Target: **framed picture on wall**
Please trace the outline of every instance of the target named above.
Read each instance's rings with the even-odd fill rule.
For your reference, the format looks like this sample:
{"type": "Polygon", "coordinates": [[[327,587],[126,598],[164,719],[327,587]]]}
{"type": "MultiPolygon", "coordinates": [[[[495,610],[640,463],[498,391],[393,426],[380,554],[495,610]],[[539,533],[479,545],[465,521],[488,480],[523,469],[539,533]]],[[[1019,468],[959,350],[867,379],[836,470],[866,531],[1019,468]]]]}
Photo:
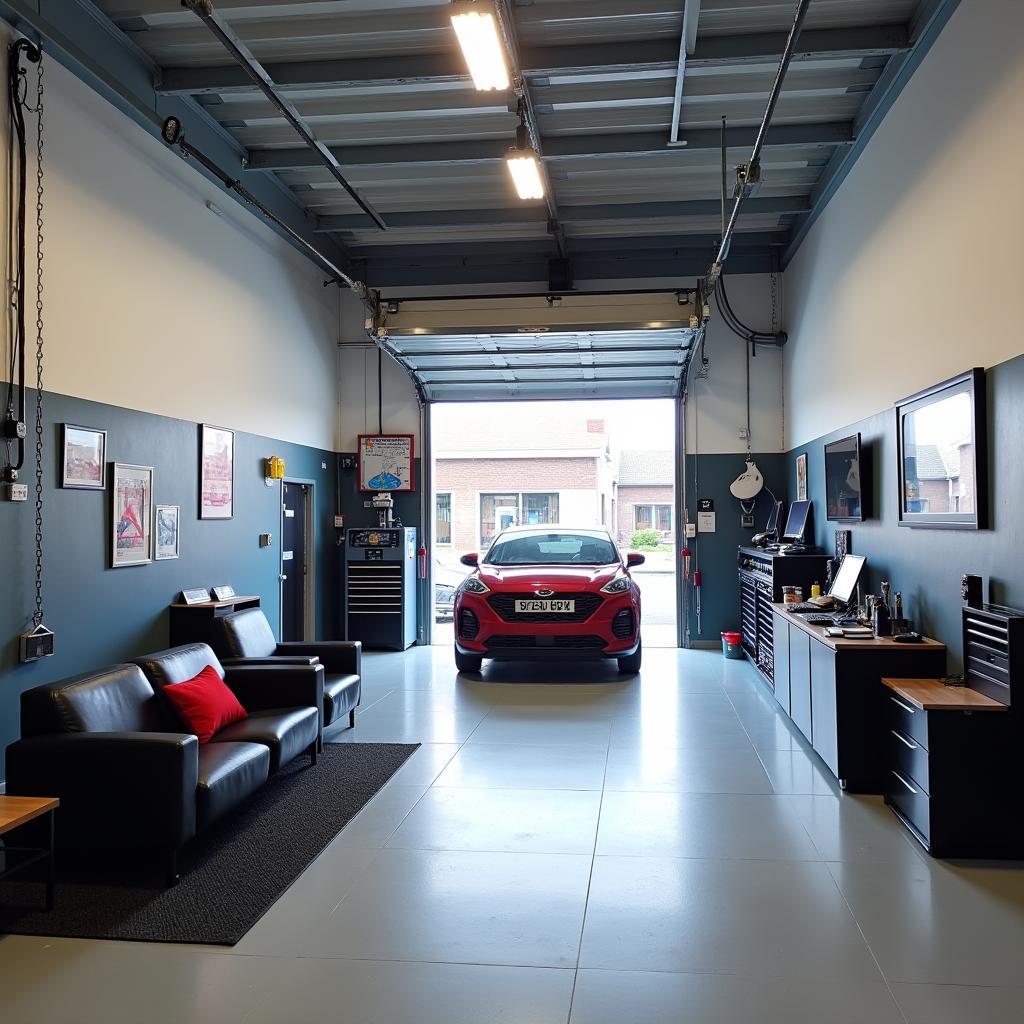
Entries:
{"type": "Polygon", "coordinates": [[[410,492],[415,490],[414,473],[414,439],[412,435],[378,435],[358,435],[359,488],[361,492],[410,492]]]}
{"type": "Polygon", "coordinates": [[[105,486],[106,450],[107,431],[72,424],[63,423],[61,433],[62,468],[61,483],[63,488],[104,490],[105,486]]]}
{"type": "Polygon", "coordinates": [[[152,467],[114,463],[113,468],[112,491],[112,567],[122,567],[147,563],[153,560],[153,517],[152,502],[154,471],[152,467]]]}
{"type": "Polygon", "coordinates": [[[801,501],[807,500],[807,462],[808,458],[807,453],[802,453],[797,457],[796,464],[796,477],[797,489],[796,500],[801,501]]]}
{"type": "Polygon", "coordinates": [[[156,560],[165,560],[178,558],[180,554],[180,506],[174,505],[157,505],[155,512],[155,523],[156,541],[155,556],[156,560]]]}
{"type": "Polygon", "coordinates": [[[200,424],[200,448],[199,519],[231,519],[233,515],[233,483],[234,431],[206,424],[200,424]]]}

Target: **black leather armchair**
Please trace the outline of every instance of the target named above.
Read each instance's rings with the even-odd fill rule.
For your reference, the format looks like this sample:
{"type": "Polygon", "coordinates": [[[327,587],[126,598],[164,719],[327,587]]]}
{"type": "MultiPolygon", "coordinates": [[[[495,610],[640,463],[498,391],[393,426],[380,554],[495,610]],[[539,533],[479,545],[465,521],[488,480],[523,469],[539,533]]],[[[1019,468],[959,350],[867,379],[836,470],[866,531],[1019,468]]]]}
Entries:
{"type": "Polygon", "coordinates": [[[158,688],[191,678],[208,665],[222,669],[209,646],[192,645],[138,659],[141,664],[123,664],[27,690],[21,696],[21,738],[6,749],[7,792],[60,797],[60,848],[70,850],[143,850],[166,857],[169,879],[177,878],[176,854],[183,845],[262,786],[273,771],[305,751],[316,758],[323,693],[323,670],[318,664],[233,668],[227,680],[250,716],[216,734],[208,744],[200,745],[195,735],[188,733],[158,688]]]}
{"type": "Polygon", "coordinates": [[[325,728],[334,724],[348,712],[350,726],[354,726],[356,709],[361,699],[361,643],[357,641],[305,641],[278,643],[262,610],[253,608],[238,611],[214,620],[213,625],[214,644],[226,667],[231,673],[239,667],[276,663],[285,664],[309,658],[319,662],[324,669],[323,724],[325,728]]]}

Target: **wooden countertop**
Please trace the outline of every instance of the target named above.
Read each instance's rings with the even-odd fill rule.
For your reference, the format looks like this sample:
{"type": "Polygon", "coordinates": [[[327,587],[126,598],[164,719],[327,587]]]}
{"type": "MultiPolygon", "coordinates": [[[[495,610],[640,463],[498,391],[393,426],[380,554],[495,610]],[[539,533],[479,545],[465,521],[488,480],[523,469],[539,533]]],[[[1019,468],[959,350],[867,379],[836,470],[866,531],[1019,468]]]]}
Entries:
{"type": "Polygon", "coordinates": [[[12,796],[0,795],[0,835],[4,834],[9,831],[37,818],[59,806],[59,799],[55,798],[23,796],[12,796]]]}
{"type": "Polygon", "coordinates": [[[1007,711],[1008,707],[980,692],[968,687],[953,687],[944,685],[941,679],[908,678],[904,679],[882,677],[881,683],[910,703],[923,710],[988,711],[1007,711]]]}
{"type": "Polygon", "coordinates": [[[898,643],[889,638],[866,637],[862,638],[848,637],[830,637],[825,635],[825,627],[812,625],[806,622],[805,616],[793,614],[787,611],[785,605],[780,603],[773,603],[771,608],[803,631],[835,651],[876,651],[880,650],[912,652],[916,650],[945,650],[945,645],[928,637],[917,643],[898,643]]]}

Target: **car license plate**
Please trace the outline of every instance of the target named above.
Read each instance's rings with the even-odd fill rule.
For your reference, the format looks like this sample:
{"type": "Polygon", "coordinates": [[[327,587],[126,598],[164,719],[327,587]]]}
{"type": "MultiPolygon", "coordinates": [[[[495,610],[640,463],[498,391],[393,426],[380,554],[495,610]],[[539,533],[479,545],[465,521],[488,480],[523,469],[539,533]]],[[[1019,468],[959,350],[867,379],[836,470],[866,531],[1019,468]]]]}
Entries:
{"type": "Polygon", "coordinates": [[[516,600],[515,609],[517,614],[540,613],[544,614],[557,613],[575,613],[575,600],[553,600],[543,599],[541,600],[516,600]]]}

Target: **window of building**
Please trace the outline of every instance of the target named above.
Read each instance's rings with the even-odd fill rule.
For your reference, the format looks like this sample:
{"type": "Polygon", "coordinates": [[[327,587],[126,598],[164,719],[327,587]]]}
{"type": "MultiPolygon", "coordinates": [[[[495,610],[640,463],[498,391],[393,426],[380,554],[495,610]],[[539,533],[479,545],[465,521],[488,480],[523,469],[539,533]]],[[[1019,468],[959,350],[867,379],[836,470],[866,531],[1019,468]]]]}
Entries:
{"type": "Polygon", "coordinates": [[[451,492],[442,492],[436,494],[435,529],[435,543],[439,545],[451,545],[452,539],[451,492]]]}
{"type": "Polygon", "coordinates": [[[649,504],[647,505],[634,505],[634,526],[635,530],[655,529],[663,533],[670,533],[672,529],[672,504],[649,504]]]}
{"type": "Polygon", "coordinates": [[[497,534],[503,530],[515,525],[538,525],[558,522],[559,504],[558,493],[480,493],[480,527],[481,549],[486,549],[497,534]]]}

